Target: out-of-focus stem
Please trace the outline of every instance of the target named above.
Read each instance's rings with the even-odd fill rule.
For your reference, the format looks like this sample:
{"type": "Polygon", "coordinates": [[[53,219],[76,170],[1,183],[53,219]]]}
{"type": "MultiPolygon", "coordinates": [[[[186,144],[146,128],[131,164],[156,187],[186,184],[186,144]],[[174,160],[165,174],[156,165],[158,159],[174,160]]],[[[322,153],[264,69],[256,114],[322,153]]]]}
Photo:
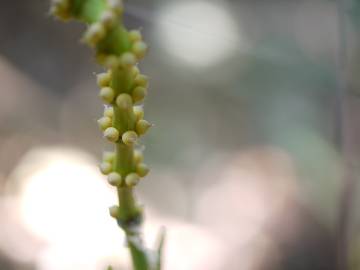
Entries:
{"type": "Polygon", "coordinates": [[[342,156],[343,164],[343,189],[340,197],[337,230],[336,232],[337,236],[337,270],[344,270],[349,269],[349,226],[354,197],[355,197],[355,188],[356,182],[354,178],[352,163],[350,155],[350,141],[347,132],[349,131],[349,127],[346,122],[347,118],[347,105],[346,98],[348,89],[347,74],[348,52],[346,18],[346,0],[337,0],[338,30],[338,35],[337,64],[337,84],[336,95],[335,134],[335,141],[339,151],[342,156]]]}

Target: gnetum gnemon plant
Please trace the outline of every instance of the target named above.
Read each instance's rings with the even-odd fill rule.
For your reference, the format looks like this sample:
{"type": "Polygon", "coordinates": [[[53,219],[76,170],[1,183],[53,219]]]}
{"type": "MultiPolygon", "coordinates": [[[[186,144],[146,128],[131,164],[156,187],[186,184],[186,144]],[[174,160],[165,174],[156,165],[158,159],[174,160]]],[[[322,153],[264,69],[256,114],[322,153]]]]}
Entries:
{"type": "Polygon", "coordinates": [[[142,221],[142,209],[135,200],[133,190],[140,180],[148,174],[149,169],[143,162],[143,156],[141,151],[137,149],[138,138],[146,133],[151,126],[149,122],[143,119],[144,115],[142,104],[147,92],[148,78],[139,71],[137,64],[145,55],[147,51],[147,46],[142,39],[141,33],[137,30],[128,31],[123,24],[123,19],[124,8],[122,0],[52,0],[51,13],[62,20],[76,19],[86,24],[87,28],[82,38],[83,42],[94,48],[97,62],[105,68],[106,72],[97,75],[97,83],[100,89],[99,96],[106,105],[103,116],[97,121],[106,139],[114,144],[114,152],[105,152],[100,167],[101,172],[106,175],[109,183],[117,189],[119,205],[109,208],[110,215],[114,218],[125,233],[133,264],[134,270],[161,270],[161,252],[163,237],[160,238],[159,247],[154,251],[147,250],[142,243],[140,228],[142,221]]]}

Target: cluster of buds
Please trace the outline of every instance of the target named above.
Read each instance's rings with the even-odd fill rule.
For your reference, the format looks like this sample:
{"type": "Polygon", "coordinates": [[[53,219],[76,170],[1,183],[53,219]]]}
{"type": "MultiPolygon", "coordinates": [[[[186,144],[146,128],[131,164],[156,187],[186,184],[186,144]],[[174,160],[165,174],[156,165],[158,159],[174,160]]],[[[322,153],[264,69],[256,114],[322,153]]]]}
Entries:
{"type": "MultiPolygon", "coordinates": [[[[117,170],[115,165],[116,153],[104,153],[100,169],[103,174],[107,175],[109,184],[118,187],[131,187],[136,185],[140,179],[148,174],[149,170],[146,164],[142,163],[143,159],[141,151],[135,150],[139,137],[145,134],[152,125],[148,121],[144,120],[144,113],[142,104],[147,93],[148,79],[145,75],[141,74],[136,65],[138,61],[144,57],[147,50],[147,45],[143,42],[141,34],[138,30],[126,32],[128,41],[130,42],[129,50],[123,52],[119,55],[111,54],[107,54],[103,52],[98,53],[98,59],[101,64],[108,68],[107,72],[101,73],[97,75],[97,83],[100,89],[99,96],[106,105],[104,111],[103,115],[98,121],[99,128],[103,131],[104,138],[113,143],[127,145],[133,152],[133,157],[134,171],[123,175],[117,170]],[[128,79],[131,83],[126,89],[122,89],[116,86],[114,74],[119,72],[122,74],[127,74],[128,79]]],[[[117,0],[107,2],[108,8],[102,13],[99,21],[89,25],[88,29],[84,35],[83,40],[92,46],[98,46],[102,39],[106,39],[108,33],[122,14],[123,9],[122,2],[117,0]]]]}
{"type": "MultiPolygon", "coordinates": [[[[147,45],[142,39],[141,33],[137,30],[128,31],[122,23],[124,8],[122,0],[52,0],[51,13],[64,21],[72,18],[86,23],[87,29],[83,35],[82,41],[95,49],[97,62],[104,67],[106,71],[97,75],[97,83],[100,89],[99,96],[105,104],[103,115],[97,122],[106,139],[114,145],[114,150],[110,152],[105,152],[100,166],[100,171],[107,176],[108,183],[117,189],[119,204],[110,208],[110,215],[115,218],[119,226],[125,231],[134,266],[134,269],[160,269],[160,256],[155,260],[148,258],[147,250],[142,245],[138,228],[142,220],[142,209],[136,202],[133,190],[140,180],[148,174],[149,168],[143,162],[143,155],[139,145],[139,138],[145,134],[152,125],[144,119],[143,102],[147,93],[148,83],[148,78],[139,71],[137,64],[145,55],[148,49],[147,45]]],[[[162,240],[156,253],[161,255],[162,240]]]]}
{"type": "MultiPolygon", "coordinates": [[[[118,95],[114,104],[105,106],[103,117],[102,116],[98,121],[99,128],[103,131],[104,137],[111,142],[121,144],[134,148],[136,145],[138,138],[146,133],[151,126],[149,122],[143,119],[144,113],[142,106],[133,106],[131,95],[123,93],[118,95]],[[126,116],[133,117],[135,125],[133,129],[131,130],[122,131],[113,126],[114,120],[114,106],[116,110],[120,110],[124,112],[126,116]]],[[[116,152],[105,152],[103,155],[103,159],[100,168],[102,173],[108,176],[108,181],[111,185],[119,187],[136,185],[139,181],[141,177],[145,177],[149,171],[148,167],[143,162],[143,155],[141,151],[134,149],[133,152],[133,164],[135,164],[135,171],[126,175],[122,175],[114,170],[115,166],[116,152]]],[[[102,77],[105,74],[99,74],[98,79],[102,77]]]]}
{"type": "MultiPolygon", "coordinates": [[[[123,189],[134,187],[144,177],[148,174],[149,168],[143,162],[143,156],[141,151],[137,150],[139,137],[145,134],[152,125],[144,119],[143,102],[147,93],[148,83],[148,78],[139,71],[137,64],[145,55],[148,49],[147,45],[142,39],[141,31],[135,30],[127,31],[122,23],[124,8],[122,0],[85,0],[81,1],[69,0],[53,0],[51,12],[62,20],[73,18],[86,22],[88,28],[83,35],[82,41],[95,49],[97,62],[106,68],[106,72],[97,75],[97,83],[100,89],[99,96],[105,104],[103,116],[98,121],[99,127],[108,141],[115,144],[115,152],[105,152],[99,169],[107,178],[110,185],[117,187],[119,193],[123,189]]],[[[115,217],[113,207],[110,214],[115,217]]]]}

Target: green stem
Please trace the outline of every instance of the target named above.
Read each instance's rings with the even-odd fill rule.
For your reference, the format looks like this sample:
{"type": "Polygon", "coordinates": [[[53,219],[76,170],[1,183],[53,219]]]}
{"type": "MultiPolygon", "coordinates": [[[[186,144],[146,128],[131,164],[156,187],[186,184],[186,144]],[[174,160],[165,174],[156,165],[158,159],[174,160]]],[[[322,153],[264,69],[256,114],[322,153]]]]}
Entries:
{"type": "MultiPolygon", "coordinates": [[[[118,222],[125,232],[133,264],[135,270],[145,270],[149,269],[145,250],[142,245],[141,236],[138,229],[141,223],[142,218],[141,209],[136,203],[133,190],[131,187],[117,187],[119,206],[119,217],[118,222]]],[[[118,172],[123,176],[135,171],[134,151],[134,147],[125,145],[121,140],[116,145],[116,155],[114,167],[114,171],[118,172]]],[[[135,125],[135,116],[133,110],[120,110],[117,105],[113,103],[114,111],[114,115],[113,126],[118,129],[121,134],[129,130],[133,130],[135,125]]],[[[130,93],[132,82],[131,72],[125,69],[113,69],[111,87],[113,88],[117,95],[121,93],[130,93]]]]}

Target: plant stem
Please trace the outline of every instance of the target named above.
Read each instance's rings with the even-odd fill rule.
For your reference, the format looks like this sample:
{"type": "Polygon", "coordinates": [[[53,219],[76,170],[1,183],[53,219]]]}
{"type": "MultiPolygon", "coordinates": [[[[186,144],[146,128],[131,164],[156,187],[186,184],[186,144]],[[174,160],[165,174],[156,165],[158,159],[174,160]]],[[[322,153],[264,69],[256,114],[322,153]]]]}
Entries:
{"type": "MultiPolygon", "coordinates": [[[[135,103],[142,102],[146,93],[147,77],[141,74],[135,64],[146,54],[147,46],[142,40],[141,34],[138,30],[128,32],[122,23],[123,7],[123,0],[53,0],[52,13],[64,20],[74,18],[87,24],[88,28],[82,39],[95,49],[98,62],[109,69],[107,73],[102,74],[97,84],[101,87],[100,96],[104,102],[111,106],[112,112],[106,114],[99,120],[100,127],[104,132],[105,137],[115,144],[115,157],[104,159],[101,169],[104,174],[108,175],[109,183],[117,188],[119,206],[111,207],[110,214],[116,219],[119,226],[124,230],[132,259],[134,270],[147,270],[154,269],[155,265],[159,265],[156,269],[160,270],[160,259],[155,262],[150,261],[147,251],[143,245],[140,230],[142,222],[142,210],[137,203],[134,194],[133,186],[137,184],[139,179],[148,173],[148,169],[145,164],[141,163],[142,158],[134,159],[134,144],[139,135],[143,135],[151,125],[143,119],[143,112],[135,114],[135,103]]],[[[161,254],[161,250],[157,250],[157,254],[161,254]]]]}

